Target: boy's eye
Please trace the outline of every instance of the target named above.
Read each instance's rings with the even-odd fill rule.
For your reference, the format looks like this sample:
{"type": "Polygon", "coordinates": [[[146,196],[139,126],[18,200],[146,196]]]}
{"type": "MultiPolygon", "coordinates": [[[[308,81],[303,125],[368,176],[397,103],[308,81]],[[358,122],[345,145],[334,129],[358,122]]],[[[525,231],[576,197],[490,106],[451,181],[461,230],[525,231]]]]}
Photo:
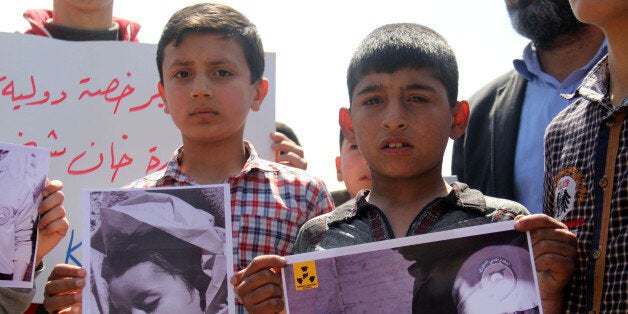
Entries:
{"type": "Polygon", "coordinates": [[[363,102],[363,105],[372,105],[381,103],[383,101],[379,98],[370,98],[363,102]]]}
{"type": "Polygon", "coordinates": [[[184,71],[183,70],[179,71],[176,71],[173,76],[173,77],[178,78],[185,78],[190,76],[190,73],[188,71],[184,71]]]}
{"type": "Polygon", "coordinates": [[[408,100],[408,102],[415,102],[424,103],[429,101],[424,97],[416,95],[411,97],[408,100]]]}
{"type": "Polygon", "coordinates": [[[215,72],[216,75],[220,77],[224,77],[231,76],[232,74],[232,73],[226,70],[219,70],[215,72]]]}
{"type": "Polygon", "coordinates": [[[352,150],[358,150],[358,146],[356,145],[350,145],[349,149],[352,150]]]}

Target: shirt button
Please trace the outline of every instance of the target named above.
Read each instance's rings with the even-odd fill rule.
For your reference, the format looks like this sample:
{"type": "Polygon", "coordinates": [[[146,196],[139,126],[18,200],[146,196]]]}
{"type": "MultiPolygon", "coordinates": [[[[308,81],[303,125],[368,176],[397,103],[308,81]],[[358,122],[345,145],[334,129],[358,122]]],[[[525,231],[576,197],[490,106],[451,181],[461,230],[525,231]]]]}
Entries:
{"type": "Polygon", "coordinates": [[[596,249],[593,253],[592,255],[594,259],[596,259],[600,258],[601,254],[601,250],[600,249],[596,249]]]}
{"type": "Polygon", "coordinates": [[[600,179],[598,183],[600,187],[605,188],[607,187],[608,181],[604,176],[602,179],[600,179]]]}
{"type": "Polygon", "coordinates": [[[607,127],[611,127],[615,125],[616,119],[615,121],[615,117],[610,117],[605,123],[607,127]]]}

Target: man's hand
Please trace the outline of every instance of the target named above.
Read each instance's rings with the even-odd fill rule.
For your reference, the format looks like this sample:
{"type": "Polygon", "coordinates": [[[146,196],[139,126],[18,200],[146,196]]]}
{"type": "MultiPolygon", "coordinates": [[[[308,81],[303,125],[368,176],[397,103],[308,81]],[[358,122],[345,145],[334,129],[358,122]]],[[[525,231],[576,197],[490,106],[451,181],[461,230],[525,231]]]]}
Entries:
{"type": "Polygon", "coordinates": [[[285,135],[279,132],[275,132],[270,134],[271,139],[273,143],[271,145],[271,149],[275,151],[275,161],[279,163],[301,169],[306,170],[307,166],[307,162],[304,158],[304,153],[303,149],[285,135]]]}
{"type": "Polygon", "coordinates": [[[530,231],[536,268],[538,277],[543,309],[545,313],[562,313],[564,306],[564,293],[565,287],[571,278],[575,269],[575,262],[577,255],[577,240],[575,235],[569,231],[567,227],[562,223],[549,216],[542,214],[523,216],[516,217],[515,230],[522,232],[530,231]]]}
{"type": "Polygon", "coordinates": [[[80,267],[66,264],[58,264],[53,269],[49,277],[44,290],[44,300],[43,304],[46,310],[51,313],[81,313],[82,289],[85,285],[85,281],[86,271],[80,267]]]}
{"type": "Polygon", "coordinates": [[[36,265],[39,265],[44,256],[50,252],[60,241],[65,235],[69,227],[69,223],[66,217],[66,212],[63,206],[64,195],[61,190],[63,186],[62,182],[57,180],[47,181],[44,189],[42,192],[43,199],[38,209],[38,211],[41,216],[37,226],[39,230],[36,259],[36,265]]]}
{"type": "Polygon", "coordinates": [[[234,292],[238,297],[238,301],[243,304],[250,313],[276,313],[282,311],[284,307],[281,274],[281,270],[286,264],[284,257],[273,255],[265,255],[254,258],[246,268],[240,271],[231,278],[231,282],[234,286],[234,292]]]}

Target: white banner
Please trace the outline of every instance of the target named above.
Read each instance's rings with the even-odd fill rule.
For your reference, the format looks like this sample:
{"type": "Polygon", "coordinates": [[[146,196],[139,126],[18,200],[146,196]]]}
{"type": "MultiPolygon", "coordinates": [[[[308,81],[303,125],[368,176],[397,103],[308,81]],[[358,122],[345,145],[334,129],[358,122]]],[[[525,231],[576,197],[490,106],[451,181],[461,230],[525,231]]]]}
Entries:
{"type": "MultiPolygon", "coordinates": [[[[31,146],[51,148],[51,162],[49,177],[64,181],[65,207],[71,224],[66,238],[44,259],[48,270],[36,280],[41,288],[54,264],[61,263],[81,264],[80,252],[81,240],[81,213],[80,190],[86,188],[111,188],[120,187],[147,174],[165,167],[175,149],[181,145],[180,133],[163,110],[163,105],[157,91],[158,74],[155,62],[156,45],[121,42],[72,42],[21,34],[0,33],[0,113],[2,124],[0,131],[0,141],[31,146]]],[[[269,134],[275,130],[275,53],[267,53],[265,77],[269,79],[270,89],[260,111],[249,113],[244,138],[252,142],[263,159],[275,159],[271,151],[269,134]]],[[[42,301],[42,295],[38,292],[34,302],[42,301]]]]}

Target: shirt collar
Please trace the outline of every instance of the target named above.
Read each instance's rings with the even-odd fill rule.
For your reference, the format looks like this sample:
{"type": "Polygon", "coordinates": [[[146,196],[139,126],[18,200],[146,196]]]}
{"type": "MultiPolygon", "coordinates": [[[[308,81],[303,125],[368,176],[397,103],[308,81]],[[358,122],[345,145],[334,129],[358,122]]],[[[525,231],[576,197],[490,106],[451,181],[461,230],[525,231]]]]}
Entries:
{"type": "Polygon", "coordinates": [[[576,94],[570,95],[564,95],[569,99],[579,95],[590,101],[597,102],[603,102],[606,97],[607,99],[610,76],[608,65],[608,57],[604,57],[589,73],[583,80],[581,84],[578,88],[576,94]]]}
{"type": "Polygon", "coordinates": [[[608,56],[605,56],[589,73],[585,78],[575,94],[563,94],[561,96],[567,99],[571,99],[579,96],[591,102],[596,103],[605,108],[609,115],[611,114],[621,107],[628,106],[628,97],[624,98],[618,107],[615,109],[610,101],[609,95],[610,75],[608,60],[608,56]]]}
{"type": "MultiPolygon", "coordinates": [[[[451,185],[453,190],[446,196],[442,196],[437,198],[424,207],[430,208],[440,202],[446,202],[448,207],[471,208],[483,212],[486,210],[486,205],[484,195],[479,191],[471,189],[465,183],[456,182],[451,185]]],[[[331,212],[327,222],[330,225],[351,220],[373,209],[379,209],[374,205],[368,202],[366,198],[370,192],[369,190],[362,190],[357,193],[356,198],[345,203],[331,212]]]]}
{"type": "MultiPolygon", "coordinates": [[[[513,60],[513,65],[516,71],[528,80],[532,80],[536,78],[557,86],[561,84],[561,83],[543,71],[539,62],[536,48],[533,43],[529,43],[524,49],[523,56],[522,58],[513,60]]],[[[593,58],[584,66],[571,73],[563,82],[563,84],[575,80],[579,80],[587,74],[591,68],[601,60],[607,53],[607,40],[605,39],[593,58]]]]}
{"type": "MultiPolygon", "coordinates": [[[[269,162],[260,158],[253,145],[246,141],[244,141],[245,150],[248,155],[248,157],[241,171],[233,177],[240,177],[256,169],[267,172],[275,171],[275,169],[271,166],[269,162]]],[[[164,173],[164,177],[170,177],[180,181],[194,183],[193,179],[187,176],[181,169],[181,164],[184,154],[184,147],[180,146],[174,153],[167,165],[164,173]]]]}

